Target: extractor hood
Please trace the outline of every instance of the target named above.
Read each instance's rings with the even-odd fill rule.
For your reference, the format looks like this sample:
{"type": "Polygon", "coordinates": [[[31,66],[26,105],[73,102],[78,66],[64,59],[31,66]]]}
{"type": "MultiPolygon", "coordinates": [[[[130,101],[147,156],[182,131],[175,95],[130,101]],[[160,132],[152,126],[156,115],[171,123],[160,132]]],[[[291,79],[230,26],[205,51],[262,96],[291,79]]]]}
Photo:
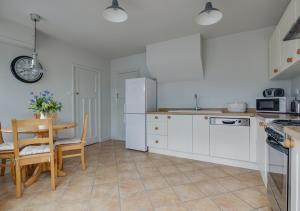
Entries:
{"type": "Polygon", "coordinates": [[[299,17],[292,27],[284,38],[283,41],[293,40],[298,39],[300,39],[300,17],[299,17]]]}

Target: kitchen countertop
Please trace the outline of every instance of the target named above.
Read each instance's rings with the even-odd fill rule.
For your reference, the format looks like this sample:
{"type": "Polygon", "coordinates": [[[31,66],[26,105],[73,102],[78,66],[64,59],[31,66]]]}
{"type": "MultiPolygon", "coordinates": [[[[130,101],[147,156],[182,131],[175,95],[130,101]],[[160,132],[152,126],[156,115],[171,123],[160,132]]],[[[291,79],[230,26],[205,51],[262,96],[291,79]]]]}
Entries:
{"type": "Polygon", "coordinates": [[[184,108],[177,109],[165,108],[161,108],[163,109],[159,109],[159,111],[155,112],[148,112],[147,114],[167,115],[201,115],[220,116],[247,116],[254,117],[256,114],[255,109],[250,108],[250,109],[246,110],[248,111],[243,113],[239,112],[228,112],[227,109],[221,108],[217,109],[207,108],[200,109],[203,110],[205,110],[205,112],[197,113],[199,112],[195,111],[192,110],[188,112],[168,112],[168,110],[189,110],[184,108]],[[222,110],[222,113],[218,113],[214,112],[219,110],[222,110]],[[211,110],[213,112],[208,112],[211,110]]]}

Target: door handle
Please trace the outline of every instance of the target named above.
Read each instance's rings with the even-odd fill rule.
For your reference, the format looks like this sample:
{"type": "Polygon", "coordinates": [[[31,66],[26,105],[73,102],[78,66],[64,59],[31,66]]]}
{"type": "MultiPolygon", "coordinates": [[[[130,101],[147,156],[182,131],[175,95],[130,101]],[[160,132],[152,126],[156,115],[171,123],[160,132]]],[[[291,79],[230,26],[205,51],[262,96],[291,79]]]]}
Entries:
{"type": "Polygon", "coordinates": [[[76,91],[76,95],[79,95],[81,93],[77,92],[76,91]]]}
{"type": "Polygon", "coordinates": [[[233,124],[237,121],[222,121],[223,124],[233,124]]]}

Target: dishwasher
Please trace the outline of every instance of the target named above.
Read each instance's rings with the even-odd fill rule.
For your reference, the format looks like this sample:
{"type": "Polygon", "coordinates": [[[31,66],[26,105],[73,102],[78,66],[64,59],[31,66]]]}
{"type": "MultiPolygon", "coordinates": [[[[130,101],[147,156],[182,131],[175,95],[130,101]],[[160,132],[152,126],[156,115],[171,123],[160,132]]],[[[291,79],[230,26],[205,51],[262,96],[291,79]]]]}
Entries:
{"type": "Polygon", "coordinates": [[[250,118],[230,118],[214,117],[210,117],[210,152],[212,156],[223,158],[239,160],[244,161],[249,161],[250,157],[250,118]]]}

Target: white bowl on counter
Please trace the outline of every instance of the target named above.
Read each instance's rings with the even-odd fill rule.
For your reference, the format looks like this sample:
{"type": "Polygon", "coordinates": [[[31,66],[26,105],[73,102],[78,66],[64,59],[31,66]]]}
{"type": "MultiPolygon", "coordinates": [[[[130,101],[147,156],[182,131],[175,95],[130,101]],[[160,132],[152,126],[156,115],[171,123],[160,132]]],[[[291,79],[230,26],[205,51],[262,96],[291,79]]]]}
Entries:
{"type": "Polygon", "coordinates": [[[227,108],[228,112],[236,112],[241,113],[246,112],[247,108],[247,104],[244,102],[232,102],[234,103],[229,103],[227,104],[227,108]]]}

